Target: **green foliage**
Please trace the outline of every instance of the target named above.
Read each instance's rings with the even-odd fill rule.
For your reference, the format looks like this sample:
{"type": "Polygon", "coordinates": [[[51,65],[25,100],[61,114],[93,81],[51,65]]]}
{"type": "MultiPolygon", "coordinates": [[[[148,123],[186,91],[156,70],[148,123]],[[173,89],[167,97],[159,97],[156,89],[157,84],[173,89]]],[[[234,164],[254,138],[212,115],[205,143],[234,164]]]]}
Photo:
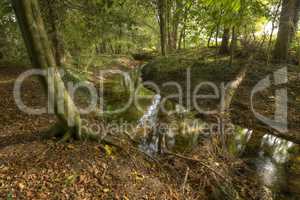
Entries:
{"type": "MultiPolygon", "coordinates": [[[[65,50],[67,59],[71,61],[69,66],[81,67],[84,69],[101,54],[129,54],[142,51],[159,50],[160,41],[157,6],[156,1],[130,0],[86,0],[88,1],[74,0],[62,1],[56,0],[39,0],[45,23],[50,37],[53,33],[51,25],[55,24],[58,36],[62,41],[65,50]],[[49,4],[55,13],[55,17],[49,15],[49,4]]],[[[230,28],[235,27],[237,34],[241,36],[246,40],[255,40],[258,38],[253,38],[257,32],[261,31],[267,23],[275,20],[277,26],[279,17],[275,15],[275,9],[279,4],[279,0],[167,0],[168,15],[167,32],[169,42],[175,42],[179,46],[189,48],[197,48],[205,45],[210,37],[213,42],[217,36],[219,40],[224,28],[230,28]]],[[[6,60],[26,60],[26,52],[20,35],[12,9],[8,0],[3,0],[0,4],[0,27],[2,31],[0,33],[0,58],[4,56],[6,60]]]]}
{"type": "Polygon", "coordinates": [[[10,4],[10,1],[4,0],[0,1],[0,62],[1,62],[1,60],[10,61],[18,61],[27,62],[26,58],[26,54],[25,47],[21,38],[21,37],[12,8],[10,4]]]}
{"type": "Polygon", "coordinates": [[[89,54],[92,49],[96,49],[100,53],[127,53],[137,49],[141,49],[146,46],[155,46],[157,34],[156,27],[151,24],[155,24],[153,12],[148,15],[149,11],[145,9],[143,5],[139,1],[133,0],[112,1],[95,0],[82,3],[82,1],[78,1],[77,5],[80,9],[72,9],[68,13],[64,25],[64,30],[66,37],[66,42],[68,46],[72,51],[73,54],[76,55],[87,52],[89,54]]]}

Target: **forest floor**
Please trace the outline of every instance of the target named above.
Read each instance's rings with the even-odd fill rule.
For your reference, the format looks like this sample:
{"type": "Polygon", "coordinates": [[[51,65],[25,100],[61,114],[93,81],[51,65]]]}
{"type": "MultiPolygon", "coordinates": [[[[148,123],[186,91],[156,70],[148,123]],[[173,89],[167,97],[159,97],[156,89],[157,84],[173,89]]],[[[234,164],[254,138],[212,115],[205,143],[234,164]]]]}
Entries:
{"type": "MultiPolygon", "coordinates": [[[[55,117],[50,115],[28,115],[20,111],[15,104],[13,94],[14,80],[26,69],[22,67],[0,67],[0,192],[0,199],[129,199],[208,199],[213,197],[217,199],[224,195],[233,199],[262,199],[266,192],[259,185],[255,178],[241,160],[227,156],[223,156],[216,147],[206,143],[193,150],[186,159],[175,156],[166,156],[154,159],[144,155],[137,148],[125,141],[118,146],[103,145],[96,142],[82,142],[60,143],[56,139],[43,137],[43,132],[56,122],[55,117]]],[[[38,80],[33,78],[25,81],[22,90],[22,96],[26,104],[38,107],[45,104],[46,98],[38,80]]]]}

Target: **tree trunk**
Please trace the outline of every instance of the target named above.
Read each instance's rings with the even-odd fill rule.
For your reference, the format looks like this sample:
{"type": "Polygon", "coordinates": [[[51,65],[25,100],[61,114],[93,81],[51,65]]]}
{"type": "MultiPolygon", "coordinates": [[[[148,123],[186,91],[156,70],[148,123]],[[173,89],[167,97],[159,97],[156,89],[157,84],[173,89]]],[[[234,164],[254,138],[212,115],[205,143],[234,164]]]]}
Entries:
{"type": "Polygon", "coordinates": [[[45,83],[48,91],[50,105],[53,105],[54,110],[64,130],[67,130],[63,134],[64,137],[72,137],[77,139],[81,139],[81,119],[79,114],[73,101],[69,95],[58,71],[57,66],[46,31],[45,30],[44,23],[40,11],[37,0],[12,0],[13,5],[17,18],[29,56],[34,67],[39,69],[48,70],[47,77],[43,77],[43,83],[45,83]]]}
{"type": "Polygon", "coordinates": [[[60,9],[59,3],[61,3],[57,0],[39,0],[40,5],[42,12],[44,19],[48,36],[52,44],[53,49],[53,54],[54,54],[57,65],[57,66],[61,67],[64,65],[65,61],[65,54],[63,40],[58,28],[60,21],[61,21],[58,10],[60,9]]]}
{"type": "Polygon", "coordinates": [[[215,42],[215,46],[217,50],[218,46],[218,41],[220,28],[221,18],[218,20],[217,26],[215,27],[217,27],[216,29],[215,42]]]}
{"type": "Polygon", "coordinates": [[[272,20],[272,26],[270,35],[269,39],[268,48],[268,62],[266,63],[269,63],[269,59],[271,52],[272,48],[273,34],[274,34],[275,26],[279,13],[281,4],[282,4],[282,0],[280,0],[278,4],[272,20]]]}
{"type": "Polygon", "coordinates": [[[185,32],[186,26],[185,20],[183,23],[184,23],[182,29],[181,29],[178,43],[178,49],[182,49],[182,45],[185,32]]]}
{"type": "Polygon", "coordinates": [[[219,53],[223,55],[228,54],[230,52],[229,45],[230,33],[230,29],[228,28],[224,28],[224,30],[222,38],[222,42],[220,48],[219,53]]]}
{"type": "Polygon", "coordinates": [[[63,42],[62,37],[59,33],[58,26],[57,28],[57,23],[59,23],[59,18],[58,14],[54,9],[52,5],[51,7],[51,2],[48,0],[47,0],[48,4],[49,14],[50,17],[49,21],[51,25],[52,32],[50,33],[50,37],[54,47],[54,53],[56,62],[59,67],[60,67],[64,66],[65,60],[65,55],[64,46],[63,42]]]}
{"type": "Polygon", "coordinates": [[[234,26],[232,29],[232,36],[230,50],[230,66],[232,65],[235,51],[236,51],[237,43],[237,36],[236,29],[234,26]]]}
{"type": "Polygon", "coordinates": [[[296,0],[295,6],[295,10],[293,20],[293,26],[292,30],[291,39],[292,41],[295,37],[298,29],[299,20],[300,16],[300,1],[298,0],[296,0]]]}
{"type": "Polygon", "coordinates": [[[170,49],[172,50],[176,50],[178,46],[178,31],[180,20],[182,19],[184,20],[183,11],[184,7],[181,1],[179,0],[175,0],[177,1],[169,1],[170,6],[169,10],[170,20],[170,30],[171,28],[170,37],[170,49]]]}
{"type": "Polygon", "coordinates": [[[171,11],[172,7],[172,2],[170,0],[166,0],[166,10],[165,8],[166,16],[166,22],[167,38],[167,51],[170,52],[173,50],[172,47],[172,29],[171,25],[172,21],[171,11]]]}
{"type": "Polygon", "coordinates": [[[157,0],[158,8],[159,21],[160,31],[161,49],[161,53],[164,57],[166,54],[167,36],[166,21],[166,0],[157,0]]]}
{"type": "Polygon", "coordinates": [[[185,35],[186,27],[187,25],[188,13],[191,7],[191,5],[188,5],[190,6],[184,8],[184,12],[182,18],[183,18],[181,23],[182,25],[182,27],[180,31],[178,43],[178,49],[181,49],[182,48],[182,44],[184,41],[183,42],[185,35]]]}
{"type": "Polygon", "coordinates": [[[279,29],[276,42],[274,51],[273,56],[275,60],[280,62],[285,61],[286,61],[288,56],[288,52],[292,38],[294,22],[295,18],[295,12],[296,0],[283,0],[282,4],[282,8],[280,20],[279,29]]]}
{"type": "Polygon", "coordinates": [[[214,30],[215,32],[215,27],[213,27],[211,31],[208,39],[207,46],[209,49],[211,41],[213,36],[214,30]]]}
{"type": "Polygon", "coordinates": [[[176,50],[177,49],[178,37],[178,30],[180,19],[180,12],[178,11],[181,5],[180,4],[177,0],[176,2],[176,6],[175,13],[173,18],[172,29],[172,48],[176,50]]]}

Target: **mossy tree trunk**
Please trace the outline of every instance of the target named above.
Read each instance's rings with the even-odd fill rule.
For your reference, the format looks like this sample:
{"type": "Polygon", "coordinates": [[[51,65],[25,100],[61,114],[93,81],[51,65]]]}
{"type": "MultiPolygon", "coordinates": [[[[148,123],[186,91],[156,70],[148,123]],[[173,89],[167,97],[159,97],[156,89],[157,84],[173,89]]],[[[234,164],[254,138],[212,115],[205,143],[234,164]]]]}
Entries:
{"type": "Polygon", "coordinates": [[[275,60],[281,62],[287,60],[289,47],[292,40],[293,34],[293,30],[295,17],[296,7],[296,1],[299,1],[297,0],[283,0],[280,20],[279,29],[276,42],[273,56],[275,60]]]}
{"type": "Polygon", "coordinates": [[[47,77],[43,77],[42,79],[45,84],[48,91],[50,105],[52,105],[60,123],[60,132],[55,129],[57,133],[66,138],[70,138],[81,139],[81,119],[79,114],[73,101],[69,95],[58,71],[57,66],[45,28],[37,0],[12,0],[13,5],[22,34],[29,56],[34,67],[40,69],[48,70],[47,77]],[[53,81],[46,81],[51,80],[53,81]]]}

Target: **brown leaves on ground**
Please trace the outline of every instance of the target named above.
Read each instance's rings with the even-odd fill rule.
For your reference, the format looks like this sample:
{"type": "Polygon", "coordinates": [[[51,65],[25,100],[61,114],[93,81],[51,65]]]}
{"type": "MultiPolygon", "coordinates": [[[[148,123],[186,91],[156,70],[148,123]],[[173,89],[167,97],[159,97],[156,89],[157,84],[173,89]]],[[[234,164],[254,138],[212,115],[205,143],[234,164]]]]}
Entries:
{"type": "MultiPolygon", "coordinates": [[[[122,146],[127,152],[108,145],[102,145],[90,142],[59,143],[55,140],[43,138],[41,133],[55,123],[55,117],[47,115],[36,116],[24,114],[16,107],[13,97],[13,82],[9,81],[0,82],[0,162],[0,199],[76,199],[80,200],[89,199],[121,199],[125,200],[154,199],[172,200],[191,199],[205,199],[219,187],[224,185],[224,181],[217,174],[198,163],[175,158],[166,157],[157,164],[135,149],[128,146],[122,146]]],[[[254,200],[256,195],[251,193],[257,190],[243,172],[235,175],[233,169],[245,170],[244,165],[232,166],[238,162],[231,160],[227,160],[212,152],[213,147],[202,146],[192,152],[192,158],[203,160],[211,167],[224,175],[232,184],[225,186],[241,185],[233,190],[244,196],[252,196],[254,200]],[[245,178],[243,182],[239,181],[239,177],[245,178]],[[254,188],[250,189],[244,185],[249,185],[254,188]]],[[[25,103],[37,107],[45,104],[46,99],[40,83],[34,79],[26,80],[23,89],[23,98],[25,103]]],[[[8,80],[15,79],[24,69],[9,67],[11,68],[0,68],[0,80],[8,80]]],[[[231,190],[225,187],[226,191],[231,190]]]]}
{"type": "MultiPolygon", "coordinates": [[[[10,81],[5,81],[0,83],[0,122],[0,199],[111,199],[173,199],[176,190],[170,184],[166,184],[157,172],[157,168],[153,166],[142,157],[131,152],[132,157],[119,151],[113,151],[114,155],[108,155],[98,143],[93,143],[81,142],[69,144],[61,144],[54,140],[47,140],[42,137],[41,131],[45,130],[55,123],[55,117],[47,115],[35,116],[22,113],[16,106],[13,97],[13,89],[14,83],[10,81]],[[137,160],[133,163],[133,158],[137,160]]],[[[44,105],[46,101],[41,85],[38,80],[33,78],[25,81],[22,90],[22,97],[26,105],[32,105],[36,107],[44,105]]],[[[7,80],[16,79],[19,74],[26,69],[9,67],[0,69],[0,80],[7,80]]]]}

